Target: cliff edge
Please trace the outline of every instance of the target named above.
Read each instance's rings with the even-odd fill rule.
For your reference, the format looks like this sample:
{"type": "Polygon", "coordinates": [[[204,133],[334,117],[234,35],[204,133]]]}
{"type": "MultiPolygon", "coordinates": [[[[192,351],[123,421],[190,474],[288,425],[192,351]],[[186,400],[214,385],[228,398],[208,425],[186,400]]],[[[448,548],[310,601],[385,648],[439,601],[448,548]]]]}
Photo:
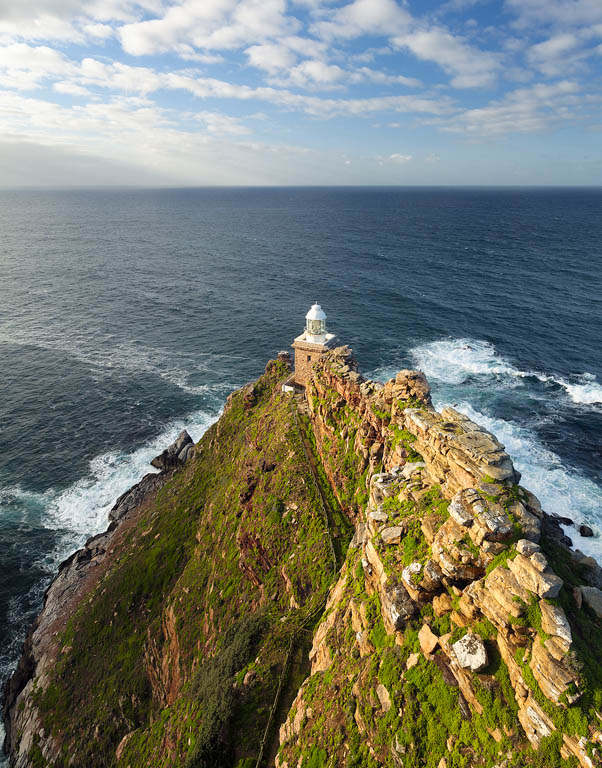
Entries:
{"type": "Polygon", "coordinates": [[[601,764],[602,672],[602,572],[594,561],[572,550],[559,525],[520,482],[512,461],[495,437],[453,409],[433,410],[427,381],[419,371],[402,371],[385,385],[362,378],[347,347],[330,351],[315,367],[304,399],[280,391],[291,370],[285,360],[271,361],[261,379],[230,395],[222,416],[180,462],[164,452],[159,475],[148,475],[116,503],[108,531],[92,539],[60,567],[6,694],[7,746],[14,766],[214,766],[304,768],[323,766],[425,766],[429,768],[594,766],[601,764]]]}

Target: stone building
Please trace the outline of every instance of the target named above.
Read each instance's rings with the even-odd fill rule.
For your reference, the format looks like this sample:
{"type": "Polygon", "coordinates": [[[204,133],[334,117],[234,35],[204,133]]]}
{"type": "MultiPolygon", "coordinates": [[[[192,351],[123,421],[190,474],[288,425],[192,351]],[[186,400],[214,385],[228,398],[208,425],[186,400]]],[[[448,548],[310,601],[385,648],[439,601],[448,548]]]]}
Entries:
{"type": "Polygon", "coordinates": [[[306,325],[302,334],[296,337],[292,345],[294,352],[294,375],[291,382],[299,386],[305,386],[310,378],[312,366],[324,353],[333,346],[335,335],[327,332],[326,323],[326,315],[318,303],[314,303],[306,315],[306,325]]]}

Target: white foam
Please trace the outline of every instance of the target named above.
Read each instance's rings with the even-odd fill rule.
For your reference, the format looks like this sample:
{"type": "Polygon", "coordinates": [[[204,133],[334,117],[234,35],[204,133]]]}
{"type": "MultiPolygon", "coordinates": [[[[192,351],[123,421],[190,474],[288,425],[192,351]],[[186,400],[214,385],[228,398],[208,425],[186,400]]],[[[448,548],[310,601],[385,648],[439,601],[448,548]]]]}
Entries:
{"type": "Polygon", "coordinates": [[[187,429],[195,443],[218,416],[202,411],[197,411],[186,418],[172,421],[162,433],[131,453],[110,452],[97,456],[90,462],[88,474],[55,496],[47,498],[42,522],[46,527],[64,532],[60,546],[45,557],[45,565],[56,565],[75,548],[82,545],[87,537],[104,529],[107,524],[109,511],[118,497],[147,473],[156,471],[149,464],[150,460],[175,440],[182,429],[187,429]]]}
{"type": "Polygon", "coordinates": [[[563,385],[573,402],[580,404],[592,405],[602,403],[602,385],[596,381],[596,377],[591,374],[587,373],[581,376],[582,383],[572,384],[564,381],[563,385]]]}
{"type": "Polygon", "coordinates": [[[468,339],[452,339],[432,342],[415,347],[411,353],[416,365],[428,376],[450,384],[459,384],[467,380],[470,376],[479,375],[503,375],[516,376],[520,372],[496,354],[494,346],[487,341],[468,339]]]}
{"type": "Polygon", "coordinates": [[[594,405],[602,402],[602,386],[591,373],[575,375],[575,382],[538,371],[526,371],[518,369],[496,352],[494,345],[486,341],[467,338],[447,339],[426,343],[415,348],[410,352],[415,365],[430,378],[434,378],[448,384],[460,384],[475,376],[494,376],[504,379],[506,386],[519,386],[522,380],[532,378],[544,383],[554,384],[563,389],[573,403],[583,405],[594,405]]]}

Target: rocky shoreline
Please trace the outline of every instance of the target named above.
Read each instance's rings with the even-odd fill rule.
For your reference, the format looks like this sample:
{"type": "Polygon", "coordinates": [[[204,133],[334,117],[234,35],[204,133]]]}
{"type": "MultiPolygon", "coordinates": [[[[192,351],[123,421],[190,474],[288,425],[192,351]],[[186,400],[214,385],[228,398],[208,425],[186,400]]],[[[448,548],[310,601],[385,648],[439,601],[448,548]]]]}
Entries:
{"type": "Polygon", "coordinates": [[[173,443],[150,462],[160,472],[148,473],[119,497],[108,514],[109,524],[106,530],[89,538],[81,549],[77,550],[59,565],[58,572],[44,593],[43,605],[25,639],[22,653],[14,673],[6,682],[3,693],[3,714],[5,725],[4,752],[11,756],[11,764],[18,768],[28,764],[28,755],[35,740],[43,731],[32,697],[34,680],[44,681],[59,652],[56,639],[64,629],[69,618],[101,578],[105,561],[111,557],[117,538],[136,522],[138,514],[145,504],[154,497],[170,478],[194,453],[194,443],[185,429],[173,443]],[[23,707],[17,707],[17,701],[23,701],[23,707]]]}
{"type": "MultiPolygon", "coordinates": [[[[195,766],[192,734],[204,728],[203,666],[220,668],[219,644],[242,614],[282,603],[274,629],[291,626],[289,656],[304,607],[329,590],[324,613],[314,629],[306,679],[297,678],[272,751],[276,767],[377,765],[395,768],[427,764],[437,752],[435,768],[543,766],[593,768],[601,763],[602,740],[598,659],[602,613],[602,568],[571,545],[561,526],[573,521],[548,515],[521,479],[503,445],[492,434],[452,408],[435,411],[424,374],[406,369],[384,384],[362,378],[349,348],[339,346],[316,364],[302,409],[281,388],[289,373],[287,360],[269,362],[264,378],[229,396],[223,417],[196,447],[186,432],[150,463],[161,472],[149,474],[120,497],[109,514],[110,526],[62,563],[26,641],[20,662],[5,691],[6,748],[14,768],[86,764],[66,755],[61,728],[42,717],[38,699],[57,679],[56,670],[71,653],[66,626],[79,609],[99,598],[101,581],[119,570],[120,561],[165,540],[161,558],[189,547],[182,563],[176,558],[152,625],[142,622],[140,652],[135,669],[149,683],[152,706],[139,721],[123,714],[98,766],[195,766]],[[324,582],[332,536],[344,542],[341,571],[324,582]],[[312,472],[331,515],[338,508],[342,521],[333,527],[316,514],[312,472]],[[289,498],[292,473],[299,470],[311,442],[315,467],[297,481],[295,501],[289,498]],[[171,547],[168,528],[184,521],[182,537],[171,547]],[[199,705],[197,719],[182,727],[182,714],[199,705]],[[238,440],[238,463],[229,464],[233,441],[238,440]],[[303,420],[305,448],[293,436],[303,420]],[[222,479],[225,486],[209,493],[210,480],[222,479]],[[279,460],[269,457],[279,432],[279,460]],[[299,550],[311,554],[298,570],[299,550]],[[169,519],[159,528],[161,513],[169,519]]],[[[273,706],[274,670],[284,677],[289,662],[261,661],[261,652],[255,651],[216,682],[218,694],[254,696],[263,683],[262,712],[273,706]]],[[[140,599],[135,595],[125,608],[126,627],[140,599]]],[[[117,605],[109,600],[108,622],[117,616],[117,605]]],[[[87,739],[101,741],[97,725],[87,739]]]]}

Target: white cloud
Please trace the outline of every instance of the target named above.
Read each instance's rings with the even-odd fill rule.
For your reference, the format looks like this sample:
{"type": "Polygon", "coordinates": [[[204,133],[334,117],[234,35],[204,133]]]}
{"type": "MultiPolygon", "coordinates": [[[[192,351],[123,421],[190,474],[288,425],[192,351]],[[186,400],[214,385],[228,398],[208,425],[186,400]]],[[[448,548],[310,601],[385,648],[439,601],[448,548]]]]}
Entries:
{"type": "Polygon", "coordinates": [[[31,90],[37,88],[45,81],[54,77],[62,77],[75,73],[76,67],[64,55],[47,46],[31,46],[25,43],[16,43],[0,47],[0,84],[6,87],[22,90],[31,90]]]}
{"type": "Polygon", "coordinates": [[[401,48],[407,48],[420,59],[433,62],[440,66],[443,70],[452,76],[451,84],[457,88],[464,88],[483,87],[489,85],[494,81],[496,73],[499,68],[499,61],[497,55],[472,47],[461,38],[455,37],[443,28],[433,27],[429,29],[415,30],[407,34],[395,37],[392,43],[401,48]]]}
{"type": "Polygon", "coordinates": [[[0,41],[5,43],[20,40],[34,41],[39,40],[83,43],[88,38],[109,37],[109,30],[101,28],[109,26],[100,22],[117,22],[134,21],[138,16],[146,11],[157,11],[161,4],[160,0],[94,0],[83,3],[78,0],[0,0],[0,41]]]}
{"type": "Polygon", "coordinates": [[[86,35],[92,38],[103,40],[113,36],[114,34],[114,29],[110,24],[94,23],[84,24],[82,29],[86,35]]]}
{"type": "Polygon", "coordinates": [[[296,31],[300,25],[294,18],[285,16],[285,0],[205,0],[185,0],[178,4],[170,6],[161,17],[124,25],[120,28],[119,33],[124,49],[132,55],[147,55],[173,50],[177,51],[181,46],[191,46],[196,49],[222,50],[235,49],[244,45],[257,44],[296,31]]]}
{"type": "Polygon", "coordinates": [[[329,88],[338,84],[346,77],[346,71],[337,65],[330,65],[322,61],[316,60],[305,60],[289,71],[286,81],[290,84],[304,88],[316,86],[329,88]]]}
{"type": "Polygon", "coordinates": [[[565,29],[569,27],[594,24],[602,22],[602,3],[598,0],[506,0],[506,8],[517,15],[517,27],[532,27],[539,28],[544,25],[557,25],[565,29]]]}
{"type": "Polygon", "coordinates": [[[549,76],[560,76],[576,72],[583,71],[585,59],[594,53],[595,49],[585,47],[586,41],[592,37],[592,30],[584,30],[579,33],[573,32],[563,32],[532,46],[526,54],[530,65],[549,76]]]}
{"type": "Polygon", "coordinates": [[[407,28],[411,21],[410,14],[393,0],[355,0],[349,4],[325,14],[326,20],[315,23],[311,29],[314,34],[326,40],[355,38],[367,35],[376,35],[387,36],[401,32],[407,28]]]}
{"type": "Polygon", "coordinates": [[[90,91],[84,87],[72,82],[64,81],[60,81],[53,84],[53,90],[59,93],[77,96],[91,96],[90,91]]]}
{"type": "Polygon", "coordinates": [[[250,133],[249,129],[240,122],[239,118],[232,117],[221,113],[209,112],[200,112],[195,115],[196,119],[202,122],[207,132],[211,134],[216,134],[221,136],[228,135],[242,135],[250,133]]]}
{"type": "Polygon", "coordinates": [[[573,120],[578,116],[581,104],[580,85],[574,81],[564,80],[551,84],[537,84],[527,88],[518,89],[506,95],[503,99],[492,101],[485,107],[465,110],[449,120],[430,121],[448,131],[479,137],[513,133],[544,131],[560,120],[573,120]]]}
{"type": "Polygon", "coordinates": [[[412,160],[413,155],[409,155],[397,153],[394,153],[389,156],[389,160],[396,163],[406,163],[412,160]]]}
{"type": "Polygon", "coordinates": [[[252,46],[245,51],[251,65],[257,68],[273,73],[292,67],[297,60],[296,56],[290,49],[283,45],[272,43],[266,43],[252,46]]]}

